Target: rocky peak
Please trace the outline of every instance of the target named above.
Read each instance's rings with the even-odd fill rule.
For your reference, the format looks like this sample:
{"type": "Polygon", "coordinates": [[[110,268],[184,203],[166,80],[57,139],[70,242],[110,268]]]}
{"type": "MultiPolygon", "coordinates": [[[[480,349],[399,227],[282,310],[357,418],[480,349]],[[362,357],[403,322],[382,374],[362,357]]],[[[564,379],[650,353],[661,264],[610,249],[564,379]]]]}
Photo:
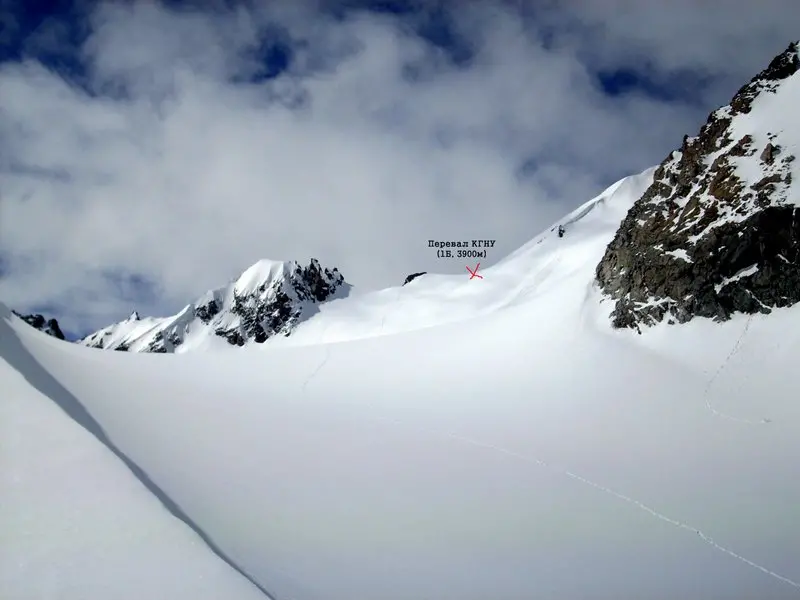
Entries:
{"type": "Polygon", "coordinates": [[[611,317],[615,327],[633,327],[660,322],[685,322],[696,316],[725,320],[736,312],[762,312],[800,302],[800,193],[791,185],[796,171],[795,154],[800,148],[800,123],[791,117],[800,102],[800,62],[797,43],[791,45],[735,95],[730,104],[713,112],[696,137],[685,136],[680,150],[672,152],[655,171],[652,185],[629,211],[597,268],[596,275],[601,289],[616,303],[611,317]]]}
{"type": "Polygon", "coordinates": [[[36,329],[51,336],[61,340],[66,339],[56,319],[52,318],[47,320],[42,314],[32,314],[24,315],[14,311],[11,312],[36,329]]]}
{"type": "Polygon", "coordinates": [[[226,286],[208,292],[174,316],[163,318],[142,318],[135,312],[125,321],[101,330],[80,341],[85,346],[128,351],[164,353],[173,352],[188,341],[196,341],[210,337],[220,338],[235,346],[242,346],[249,342],[262,343],[277,335],[289,336],[299,322],[318,311],[317,305],[340,295],[346,295],[350,288],[337,268],[323,267],[317,259],[312,259],[306,267],[296,262],[258,261],[226,286]]]}
{"type": "Polygon", "coordinates": [[[769,65],[738,91],[730,104],[733,114],[749,113],[754,99],[762,92],[774,92],[781,81],[790,77],[800,70],[800,42],[792,42],[785,51],[774,58],[769,65]]]}

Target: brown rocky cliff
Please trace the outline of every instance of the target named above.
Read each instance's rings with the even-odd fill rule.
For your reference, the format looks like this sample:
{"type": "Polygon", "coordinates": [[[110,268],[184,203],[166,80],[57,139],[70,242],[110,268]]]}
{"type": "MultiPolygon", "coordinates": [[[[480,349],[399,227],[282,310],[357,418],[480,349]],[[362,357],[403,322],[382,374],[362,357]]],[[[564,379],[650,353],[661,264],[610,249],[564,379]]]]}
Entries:
{"type": "MultiPolygon", "coordinates": [[[[740,117],[756,109],[756,100],[763,95],[781,93],[781,87],[789,78],[800,77],[800,61],[797,42],[773,60],[768,67],[741,88],[729,105],[713,112],[696,137],[685,136],[680,150],[670,154],[655,171],[653,183],[627,214],[596,270],[596,279],[604,293],[615,302],[612,318],[613,326],[637,328],[658,322],[685,322],[697,316],[726,321],[733,313],[764,313],[800,302],[800,207],[790,201],[794,156],[781,146],[781,135],[795,126],[789,118],[781,131],[746,131],[742,128],[758,121],[742,121],[740,117]],[[743,164],[751,178],[745,181],[741,175],[743,164]]],[[[781,117],[771,114],[771,123],[781,117]]]]}

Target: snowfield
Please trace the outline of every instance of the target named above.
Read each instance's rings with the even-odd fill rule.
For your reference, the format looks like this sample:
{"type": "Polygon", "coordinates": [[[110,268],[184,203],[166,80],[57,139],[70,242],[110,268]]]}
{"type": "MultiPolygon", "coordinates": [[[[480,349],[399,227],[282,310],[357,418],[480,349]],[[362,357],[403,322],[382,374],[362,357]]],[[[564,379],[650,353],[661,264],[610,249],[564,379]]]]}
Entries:
{"type": "MultiPolygon", "coordinates": [[[[253,599],[265,597],[257,588],[216,557],[199,537],[172,516],[154,495],[105,447],[88,431],[64,415],[52,400],[70,408],[72,395],[55,380],[24,350],[16,333],[8,325],[10,313],[3,309],[0,338],[0,381],[3,389],[0,411],[0,598],[11,600],[63,598],[116,600],[150,598],[179,598],[206,599],[233,598],[253,599]]],[[[82,421],[90,425],[91,417],[82,421]]]]}
{"type": "Polygon", "coordinates": [[[277,600],[402,600],[649,599],[800,599],[800,415],[796,371],[800,355],[800,312],[797,307],[719,324],[701,320],[635,332],[610,330],[609,308],[592,285],[594,270],[623,216],[651,182],[652,170],[620,182],[561,221],[567,232],[559,239],[554,227],[470,281],[468,276],[425,275],[405,286],[328,302],[290,336],[236,350],[159,355],[100,351],[54,340],[5,313],[0,324],[0,381],[3,391],[0,598],[233,598],[267,597],[241,574],[245,573],[277,600]],[[55,406],[86,414],[219,551],[215,555],[188,525],[170,515],[114,454],[55,406]]]}

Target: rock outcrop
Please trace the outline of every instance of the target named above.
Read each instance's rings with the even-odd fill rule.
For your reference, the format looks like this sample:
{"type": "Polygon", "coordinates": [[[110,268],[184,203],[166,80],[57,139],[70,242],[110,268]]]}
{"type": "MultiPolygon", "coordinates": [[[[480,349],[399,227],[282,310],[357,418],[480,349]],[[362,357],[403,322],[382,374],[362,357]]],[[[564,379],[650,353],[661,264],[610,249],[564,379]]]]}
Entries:
{"type": "Polygon", "coordinates": [[[671,153],[655,171],[653,183],[627,214],[595,272],[602,291],[615,302],[612,318],[613,326],[634,328],[659,322],[682,323],[698,316],[727,321],[733,313],[764,313],[800,302],[800,194],[792,181],[798,176],[794,153],[800,146],[799,122],[791,117],[800,105],[800,61],[797,42],[773,60],[768,67],[740,89],[729,105],[713,112],[696,137],[685,136],[680,150],[671,153]]]}
{"type": "Polygon", "coordinates": [[[427,274],[427,272],[416,272],[418,273],[413,273],[407,276],[404,281],[403,286],[407,285],[415,279],[423,275],[427,274]]]}
{"type": "Polygon", "coordinates": [[[53,318],[47,319],[41,314],[34,314],[24,315],[15,311],[11,311],[17,316],[36,329],[58,339],[62,340],[66,339],[56,319],[53,318]]]}

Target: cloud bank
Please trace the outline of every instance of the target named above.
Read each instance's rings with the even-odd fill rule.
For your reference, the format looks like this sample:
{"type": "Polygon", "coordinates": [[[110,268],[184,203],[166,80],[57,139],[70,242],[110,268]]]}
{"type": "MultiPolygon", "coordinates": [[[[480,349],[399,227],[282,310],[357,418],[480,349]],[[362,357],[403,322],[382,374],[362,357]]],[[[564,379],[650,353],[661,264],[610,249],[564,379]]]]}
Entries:
{"type": "Polygon", "coordinates": [[[53,17],[23,41],[18,58],[0,63],[0,297],[14,307],[55,313],[70,331],[85,332],[124,317],[134,308],[153,315],[170,313],[262,258],[305,261],[312,256],[340,269],[348,281],[363,289],[398,285],[410,271],[465,272],[463,262],[436,260],[427,239],[497,239],[487,267],[620,177],[656,163],[794,38],[800,27],[792,2],[656,2],[610,0],[580,4],[489,2],[419,4],[411,10],[335,2],[301,2],[166,6],[149,2],[86,4],[77,42],[67,48],[68,29],[53,17]],[[42,58],[63,55],[63,69],[42,58]]]}

